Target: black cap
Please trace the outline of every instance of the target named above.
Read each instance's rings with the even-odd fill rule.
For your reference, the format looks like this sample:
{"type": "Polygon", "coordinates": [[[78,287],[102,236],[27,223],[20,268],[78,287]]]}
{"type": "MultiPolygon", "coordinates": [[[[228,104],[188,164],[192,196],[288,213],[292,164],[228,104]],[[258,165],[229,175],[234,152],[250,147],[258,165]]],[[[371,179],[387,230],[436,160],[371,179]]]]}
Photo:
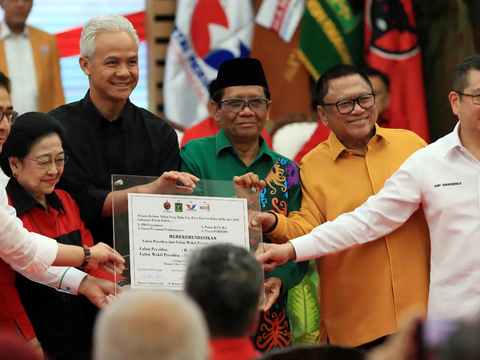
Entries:
{"type": "Polygon", "coordinates": [[[225,61],[220,65],[215,83],[215,92],[222,89],[233,86],[248,86],[250,85],[261,86],[268,89],[268,85],[261,62],[257,59],[251,58],[238,58],[225,61]]]}
{"type": "Polygon", "coordinates": [[[216,86],[216,80],[214,80],[216,79],[212,80],[209,86],[209,94],[210,98],[213,98],[213,96],[216,92],[217,91],[216,86]]]}

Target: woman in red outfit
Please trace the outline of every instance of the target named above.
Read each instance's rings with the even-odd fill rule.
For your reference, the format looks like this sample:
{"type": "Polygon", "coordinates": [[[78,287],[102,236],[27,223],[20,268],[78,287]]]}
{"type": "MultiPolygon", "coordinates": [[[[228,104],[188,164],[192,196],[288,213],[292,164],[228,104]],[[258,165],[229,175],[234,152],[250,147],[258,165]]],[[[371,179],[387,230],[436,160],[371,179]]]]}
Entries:
{"type": "MultiPolygon", "coordinates": [[[[66,192],[54,189],[62,174],[68,158],[62,147],[64,136],[63,128],[56,120],[45,114],[31,112],[20,116],[12,126],[10,135],[3,147],[0,159],[0,167],[11,178],[6,188],[10,205],[14,207],[27,230],[55,239],[60,243],[93,247],[93,238],[81,219],[78,206],[66,192]]],[[[5,288],[2,293],[8,294],[6,299],[0,299],[0,327],[14,329],[15,325],[27,340],[34,339],[36,334],[48,356],[52,359],[90,359],[91,335],[95,313],[93,306],[86,299],[57,291],[31,281],[14,272],[9,266],[0,262],[0,280],[5,288]]],[[[98,270],[89,274],[113,280],[112,276],[98,270]]]]}

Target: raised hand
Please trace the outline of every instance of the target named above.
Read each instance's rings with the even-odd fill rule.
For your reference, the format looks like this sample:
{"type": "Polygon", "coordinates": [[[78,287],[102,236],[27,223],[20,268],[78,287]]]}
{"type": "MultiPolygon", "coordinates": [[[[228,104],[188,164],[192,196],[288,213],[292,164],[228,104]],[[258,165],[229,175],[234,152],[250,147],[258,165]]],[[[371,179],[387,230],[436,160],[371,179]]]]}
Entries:
{"type": "Polygon", "coordinates": [[[268,311],[278,298],[280,294],[280,291],[282,286],[282,282],[280,278],[276,277],[271,277],[266,279],[264,283],[265,291],[265,304],[263,308],[263,311],[268,311]]]}
{"type": "Polygon", "coordinates": [[[98,243],[98,244],[90,248],[91,255],[90,260],[85,268],[91,270],[102,270],[111,275],[114,275],[115,271],[114,263],[117,264],[116,269],[117,274],[121,274],[125,268],[123,264],[125,261],[123,257],[116,251],[106,244],[102,243],[98,243]]]}
{"type": "Polygon", "coordinates": [[[115,289],[117,289],[117,294],[123,292],[122,288],[113,282],[105,279],[96,278],[88,275],[82,281],[79,287],[79,294],[86,296],[96,307],[102,308],[108,304],[112,298],[108,295],[115,295],[115,289]]]}
{"type": "Polygon", "coordinates": [[[151,183],[143,186],[139,188],[139,193],[164,194],[191,194],[196,186],[195,183],[200,181],[197,177],[191,174],[184,172],[170,171],[168,172],[164,172],[158,179],[151,183]]]}

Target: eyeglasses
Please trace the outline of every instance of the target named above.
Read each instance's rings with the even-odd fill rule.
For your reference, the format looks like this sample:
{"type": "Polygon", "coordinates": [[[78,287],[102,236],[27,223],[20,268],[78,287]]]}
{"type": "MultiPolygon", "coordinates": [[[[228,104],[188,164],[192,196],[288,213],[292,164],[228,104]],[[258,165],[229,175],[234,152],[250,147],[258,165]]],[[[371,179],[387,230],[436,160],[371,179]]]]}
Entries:
{"type": "Polygon", "coordinates": [[[331,106],[335,105],[337,109],[340,114],[348,114],[353,112],[356,103],[363,109],[367,109],[373,107],[375,104],[375,94],[371,93],[372,94],[366,94],[359,97],[355,99],[346,99],[340,100],[334,103],[324,103],[319,105],[324,106],[331,106]]]}
{"type": "Polygon", "coordinates": [[[468,96],[471,97],[473,104],[478,105],[480,105],[480,94],[469,94],[463,93],[459,91],[453,90],[455,92],[459,94],[460,95],[468,96]]]}
{"type": "Polygon", "coordinates": [[[0,109],[0,124],[4,119],[6,116],[7,120],[8,122],[9,120],[10,125],[13,124],[18,116],[18,112],[14,111],[13,109],[9,109],[5,110],[1,108],[0,109]]]}
{"type": "Polygon", "coordinates": [[[37,167],[41,169],[47,169],[51,168],[52,165],[55,165],[56,168],[63,168],[64,166],[67,162],[69,158],[66,154],[54,159],[40,158],[42,159],[33,159],[25,158],[23,159],[28,160],[36,163],[37,167]]]}
{"type": "Polygon", "coordinates": [[[221,104],[225,104],[225,108],[230,112],[238,113],[244,110],[247,105],[254,112],[261,112],[267,110],[269,100],[265,98],[260,98],[244,99],[234,98],[232,99],[228,99],[222,100],[217,102],[219,106],[219,110],[221,108],[221,104]]]}

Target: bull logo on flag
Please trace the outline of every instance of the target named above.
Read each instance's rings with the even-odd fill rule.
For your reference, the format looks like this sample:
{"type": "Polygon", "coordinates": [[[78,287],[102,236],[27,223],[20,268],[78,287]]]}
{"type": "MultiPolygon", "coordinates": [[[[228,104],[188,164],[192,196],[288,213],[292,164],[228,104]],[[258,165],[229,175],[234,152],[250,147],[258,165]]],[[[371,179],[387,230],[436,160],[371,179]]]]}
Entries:
{"type": "Polygon", "coordinates": [[[413,14],[413,10],[411,7],[411,2],[400,0],[369,0],[369,10],[367,4],[367,18],[371,27],[371,34],[370,47],[380,51],[382,55],[388,58],[397,58],[397,56],[407,57],[415,55],[419,51],[419,47],[413,14]]]}
{"type": "Polygon", "coordinates": [[[365,60],[368,65],[385,73],[390,79],[391,104],[389,110],[390,126],[394,128],[399,127],[414,131],[427,142],[429,141],[429,134],[425,95],[422,68],[421,50],[418,42],[412,0],[366,0],[365,19],[365,60]]]}

